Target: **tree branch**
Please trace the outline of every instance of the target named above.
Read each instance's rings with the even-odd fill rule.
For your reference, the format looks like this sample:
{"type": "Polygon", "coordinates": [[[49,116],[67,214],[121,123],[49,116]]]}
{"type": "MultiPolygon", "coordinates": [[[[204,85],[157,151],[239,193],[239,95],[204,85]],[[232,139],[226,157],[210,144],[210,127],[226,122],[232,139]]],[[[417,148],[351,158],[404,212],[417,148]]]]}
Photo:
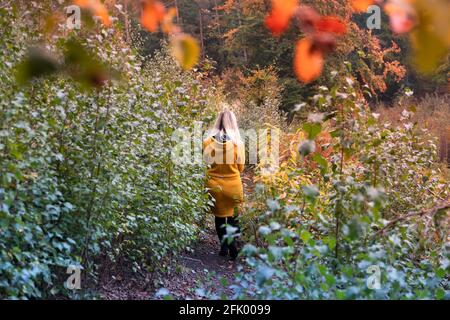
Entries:
{"type": "Polygon", "coordinates": [[[392,227],[397,223],[401,221],[407,220],[407,219],[418,216],[421,217],[427,215],[431,215],[433,216],[435,214],[440,210],[450,209],[450,198],[447,198],[447,199],[440,203],[429,209],[423,209],[419,211],[416,211],[410,212],[402,216],[396,218],[387,223],[383,228],[376,232],[373,236],[373,238],[379,235],[383,235],[386,231],[388,229],[392,227]]]}

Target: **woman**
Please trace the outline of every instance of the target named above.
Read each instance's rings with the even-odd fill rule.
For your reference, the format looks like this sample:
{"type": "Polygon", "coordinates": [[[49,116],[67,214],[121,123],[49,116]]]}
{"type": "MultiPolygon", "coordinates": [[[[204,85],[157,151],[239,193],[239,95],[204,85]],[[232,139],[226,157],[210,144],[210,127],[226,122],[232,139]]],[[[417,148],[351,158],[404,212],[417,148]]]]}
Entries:
{"type": "Polygon", "coordinates": [[[207,171],[207,186],[215,202],[212,210],[215,216],[215,224],[217,233],[221,246],[219,254],[222,256],[230,255],[233,260],[237,258],[238,252],[234,237],[224,237],[227,233],[226,225],[234,227],[228,230],[234,230],[236,235],[238,230],[237,217],[238,207],[243,201],[243,188],[240,173],[244,170],[245,156],[244,144],[241,139],[236,119],[234,113],[228,110],[223,110],[218,116],[214,126],[208,137],[203,143],[205,161],[210,166],[207,171]]]}

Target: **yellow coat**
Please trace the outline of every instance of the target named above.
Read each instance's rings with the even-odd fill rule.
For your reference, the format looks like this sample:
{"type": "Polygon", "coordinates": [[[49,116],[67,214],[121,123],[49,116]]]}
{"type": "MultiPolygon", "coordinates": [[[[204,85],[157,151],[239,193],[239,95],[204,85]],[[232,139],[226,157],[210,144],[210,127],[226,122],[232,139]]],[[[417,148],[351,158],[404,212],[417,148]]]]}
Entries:
{"type": "Polygon", "coordinates": [[[234,209],[240,205],[243,201],[243,188],[240,173],[244,170],[245,156],[245,151],[244,146],[236,146],[232,141],[220,142],[212,137],[208,137],[203,143],[204,157],[206,163],[210,166],[207,171],[207,187],[215,202],[212,212],[218,217],[230,217],[234,216],[234,209]]]}

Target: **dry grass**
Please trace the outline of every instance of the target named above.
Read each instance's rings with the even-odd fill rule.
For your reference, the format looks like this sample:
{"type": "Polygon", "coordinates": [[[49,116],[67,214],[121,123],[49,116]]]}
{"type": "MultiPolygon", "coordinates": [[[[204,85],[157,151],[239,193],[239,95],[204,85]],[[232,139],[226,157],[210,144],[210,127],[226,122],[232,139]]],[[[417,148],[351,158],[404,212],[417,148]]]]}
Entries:
{"type": "Polygon", "coordinates": [[[398,122],[402,112],[404,109],[408,110],[415,109],[415,113],[411,120],[423,128],[428,129],[430,133],[438,138],[439,142],[439,160],[450,167],[450,95],[440,95],[434,94],[432,95],[427,95],[421,98],[412,98],[414,97],[400,99],[395,105],[390,107],[382,106],[376,107],[376,112],[380,113],[380,120],[387,122],[394,123],[398,122]]]}

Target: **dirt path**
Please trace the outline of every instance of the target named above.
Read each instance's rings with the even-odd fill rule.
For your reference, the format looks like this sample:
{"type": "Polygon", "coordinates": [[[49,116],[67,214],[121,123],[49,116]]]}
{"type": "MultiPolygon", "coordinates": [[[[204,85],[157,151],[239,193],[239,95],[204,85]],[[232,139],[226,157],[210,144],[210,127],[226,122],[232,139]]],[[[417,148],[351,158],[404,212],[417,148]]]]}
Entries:
{"type": "MultiPolygon", "coordinates": [[[[212,294],[219,298],[223,295],[227,297],[232,297],[234,292],[228,287],[233,283],[237,269],[241,263],[239,259],[234,262],[227,258],[218,256],[219,244],[215,231],[212,217],[208,221],[208,229],[200,235],[199,239],[195,245],[192,252],[186,252],[181,254],[180,259],[180,272],[171,277],[170,275],[163,280],[162,287],[168,290],[175,299],[201,299],[204,295],[205,290],[210,297],[212,294]],[[204,288],[207,283],[214,284],[212,288],[204,288]],[[226,278],[226,282],[222,281],[226,278]]],[[[247,196],[253,192],[254,187],[252,171],[247,170],[242,178],[245,196],[247,196]]]]}
{"type": "Polygon", "coordinates": [[[240,263],[239,259],[234,261],[218,255],[219,245],[213,226],[213,219],[208,219],[208,228],[200,234],[199,238],[191,249],[180,253],[176,262],[165,273],[136,273],[125,271],[128,269],[104,271],[100,286],[100,298],[110,300],[125,300],[160,299],[164,298],[158,295],[158,291],[163,288],[174,299],[205,299],[206,295],[210,298],[232,297],[233,292],[228,286],[233,283],[235,274],[240,263]]]}
{"type": "Polygon", "coordinates": [[[210,296],[212,295],[218,298],[222,296],[231,297],[233,293],[228,287],[234,280],[235,273],[240,262],[238,260],[234,262],[227,258],[218,256],[219,245],[216,234],[211,227],[201,235],[195,245],[192,252],[185,252],[180,255],[178,272],[172,276],[168,275],[163,280],[162,287],[168,290],[174,299],[203,299],[206,293],[210,296]]]}
{"type": "MultiPolygon", "coordinates": [[[[201,233],[197,242],[193,245],[192,249],[179,254],[175,269],[171,269],[163,274],[157,274],[143,273],[139,274],[127,273],[100,282],[101,290],[100,294],[102,299],[159,299],[158,291],[162,289],[170,294],[173,299],[204,299],[206,294],[209,298],[233,297],[233,291],[228,287],[234,282],[236,271],[241,263],[239,259],[233,262],[228,258],[218,256],[219,244],[214,227],[213,217],[211,215],[207,222],[207,228],[201,233]]],[[[246,172],[243,178],[244,191],[246,196],[253,191],[253,177],[251,172],[246,172]]]]}

